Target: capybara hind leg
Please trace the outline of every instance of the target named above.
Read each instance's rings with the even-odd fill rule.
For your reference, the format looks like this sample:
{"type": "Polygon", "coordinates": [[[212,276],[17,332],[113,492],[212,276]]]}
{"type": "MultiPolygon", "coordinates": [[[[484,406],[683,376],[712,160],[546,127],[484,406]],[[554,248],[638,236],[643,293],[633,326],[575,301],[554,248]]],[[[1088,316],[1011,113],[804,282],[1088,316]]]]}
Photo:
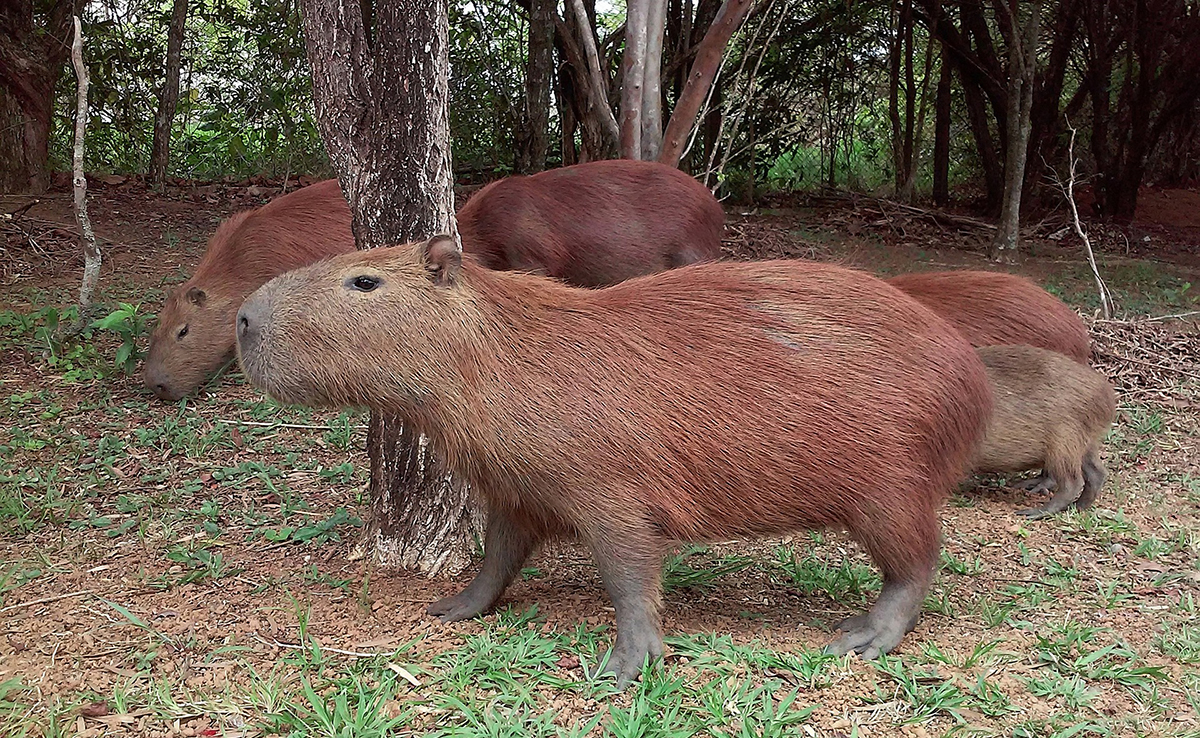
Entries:
{"type": "Polygon", "coordinates": [[[935,513],[930,509],[910,509],[905,516],[902,501],[892,510],[877,510],[876,519],[869,523],[864,522],[852,527],[851,532],[867,548],[873,559],[883,572],[883,585],[878,599],[868,613],[845,619],[838,627],[845,635],[825,648],[827,652],[839,655],[855,652],[870,660],[889,652],[916,626],[924,599],[932,582],[940,546],[935,513]]]}
{"type": "Polygon", "coordinates": [[[479,573],[465,589],[456,595],[439,600],[428,606],[427,613],[438,616],[444,623],[472,618],[488,610],[501,596],[506,588],[516,576],[539,541],[537,536],[509,512],[492,505],[490,510],[485,540],[484,560],[479,573]]]}
{"type": "Polygon", "coordinates": [[[1107,477],[1107,471],[1101,459],[1097,448],[1093,447],[1088,450],[1083,463],[1082,470],[1084,481],[1083,489],[1075,503],[1075,507],[1080,510],[1089,509],[1094,503],[1100,490],[1103,486],[1107,477]]]}
{"type": "Polygon", "coordinates": [[[1084,485],[1084,478],[1077,460],[1074,464],[1058,460],[1050,460],[1046,466],[1050,476],[1057,481],[1057,490],[1043,506],[1018,511],[1018,515],[1031,519],[1039,519],[1062,512],[1074,503],[1081,495],[1084,485]]]}
{"type": "Polygon", "coordinates": [[[595,677],[608,673],[615,674],[619,688],[624,688],[637,676],[648,659],[652,662],[662,657],[663,649],[659,613],[660,581],[662,562],[662,551],[656,546],[646,546],[647,540],[640,535],[637,540],[617,540],[593,541],[592,548],[601,578],[613,604],[616,623],[616,640],[605,662],[597,669],[595,677]]]}

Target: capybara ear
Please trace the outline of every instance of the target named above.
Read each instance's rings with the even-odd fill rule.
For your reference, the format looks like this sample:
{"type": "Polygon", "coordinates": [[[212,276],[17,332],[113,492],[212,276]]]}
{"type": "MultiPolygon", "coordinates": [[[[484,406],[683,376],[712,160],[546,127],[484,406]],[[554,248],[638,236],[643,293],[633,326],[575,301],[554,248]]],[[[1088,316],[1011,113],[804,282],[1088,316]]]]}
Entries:
{"type": "Polygon", "coordinates": [[[434,283],[443,286],[454,284],[457,280],[462,263],[462,255],[456,242],[450,235],[443,234],[432,237],[424,244],[424,253],[427,270],[434,283]]]}
{"type": "Polygon", "coordinates": [[[202,307],[206,303],[207,296],[204,290],[196,287],[191,287],[186,294],[186,298],[194,305],[202,307]]]}

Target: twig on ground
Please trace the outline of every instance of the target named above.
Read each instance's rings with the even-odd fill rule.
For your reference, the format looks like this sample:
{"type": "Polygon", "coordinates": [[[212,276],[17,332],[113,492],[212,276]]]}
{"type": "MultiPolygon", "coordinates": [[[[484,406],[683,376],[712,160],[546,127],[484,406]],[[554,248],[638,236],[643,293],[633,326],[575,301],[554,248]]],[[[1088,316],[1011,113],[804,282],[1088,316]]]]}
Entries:
{"type": "Polygon", "coordinates": [[[83,590],[79,591],[52,596],[15,604],[0,608],[0,613],[2,613],[36,605],[50,603],[79,596],[84,596],[94,594],[94,590],[83,590]]]}

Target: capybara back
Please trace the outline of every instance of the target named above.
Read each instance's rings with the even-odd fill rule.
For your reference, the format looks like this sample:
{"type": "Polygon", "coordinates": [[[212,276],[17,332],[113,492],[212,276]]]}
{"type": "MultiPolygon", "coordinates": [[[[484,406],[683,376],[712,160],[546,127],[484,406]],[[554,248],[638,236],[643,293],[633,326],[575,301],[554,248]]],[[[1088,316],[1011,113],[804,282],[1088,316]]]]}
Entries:
{"type": "Polygon", "coordinates": [[[455,252],[451,241],[436,238],[427,243],[354,254],[279,277],[255,292],[238,313],[240,363],[252,383],[283,401],[313,405],[361,405],[393,411],[428,435],[452,469],[488,497],[489,522],[482,570],[464,592],[431,605],[431,612],[449,620],[478,616],[495,602],[538,544],[552,535],[576,535],[590,547],[616,612],[617,640],[607,667],[625,682],[662,649],[658,611],[661,558],[669,542],[774,533],[824,526],[847,527],[884,571],[883,592],[870,613],[849,620],[833,651],[876,655],[892,649],[915,623],[938,558],[937,504],[961,476],[982,435],[992,400],[983,367],[965,339],[931,311],[881,281],[855,270],[799,261],[698,264],[590,292],[522,274],[487,271],[455,252]]]}
{"type": "Polygon", "coordinates": [[[1024,344],[1059,352],[1081,363],[1087,363],[1090,353],[1090,338],[1087,327],[1076,313],[1063,302],[1024,277],[1001,272],[956,270],[936,272],[916,272],[892,277],[887,281],[929,307],[955,326],[973,346],[1024,344]]]}

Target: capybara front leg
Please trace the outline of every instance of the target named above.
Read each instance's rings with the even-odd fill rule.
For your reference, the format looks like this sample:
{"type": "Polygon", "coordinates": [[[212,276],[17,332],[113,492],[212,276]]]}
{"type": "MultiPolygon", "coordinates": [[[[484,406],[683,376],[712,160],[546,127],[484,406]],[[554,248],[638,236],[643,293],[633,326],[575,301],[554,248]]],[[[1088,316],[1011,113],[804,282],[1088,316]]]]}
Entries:
{"type": "Polygon", "coordinates": [[[1073,466],[1069,463],[1058,462],[1048,466],[1048,470],[1057,483],[1057,490],[1043,506],[1017,511],[1018,515],[1031,519],[1039,519],[1063,512],[1080,498],[1085,485],[1083,474],[1077,463],[1073,466]]]}
{"type": "Polygon", "coordinates": [[[433,603],[426,609],[429,614],[437,616],[445,623],[472,618],[488,610],[501,596],[506,588],[517,575],[538,542],[538,537],[510,512],[496,506],[491,506],[486,530],[484,558],[480,571],[468,586],[458,594],[433,603]]]}
{"type": "Polygon", "coordinates": [[[655,547],[647,547],[643,541],[608,540],[593,543],[592,547],[602,581],[613,603],[616,623],[616,640],[605,662],[601,663],[594,676],[610,673],[616,676],[618,687],[623,689],[637,676],[648,659],[652,661],[662,658],[663,650],[659,613],[660,581],[662,561],[662,552],[655,547]]]}
{"type": "Polygon", "coordinates": [[[908,505],[902,504],[876,509],[872,515],[852,526],[850,531],[866,548],[883,573],[883,583],[880,596],[868,613],[843,620],[837,628],[845,633],[840,638],[825,648],[826,652],[835,654],[858,653],[870,660],[891,651],[918,622],[922,605],[933,578],[940,547],[937,519],[932,507],[916,501],[909,501],[908,505]]]}

